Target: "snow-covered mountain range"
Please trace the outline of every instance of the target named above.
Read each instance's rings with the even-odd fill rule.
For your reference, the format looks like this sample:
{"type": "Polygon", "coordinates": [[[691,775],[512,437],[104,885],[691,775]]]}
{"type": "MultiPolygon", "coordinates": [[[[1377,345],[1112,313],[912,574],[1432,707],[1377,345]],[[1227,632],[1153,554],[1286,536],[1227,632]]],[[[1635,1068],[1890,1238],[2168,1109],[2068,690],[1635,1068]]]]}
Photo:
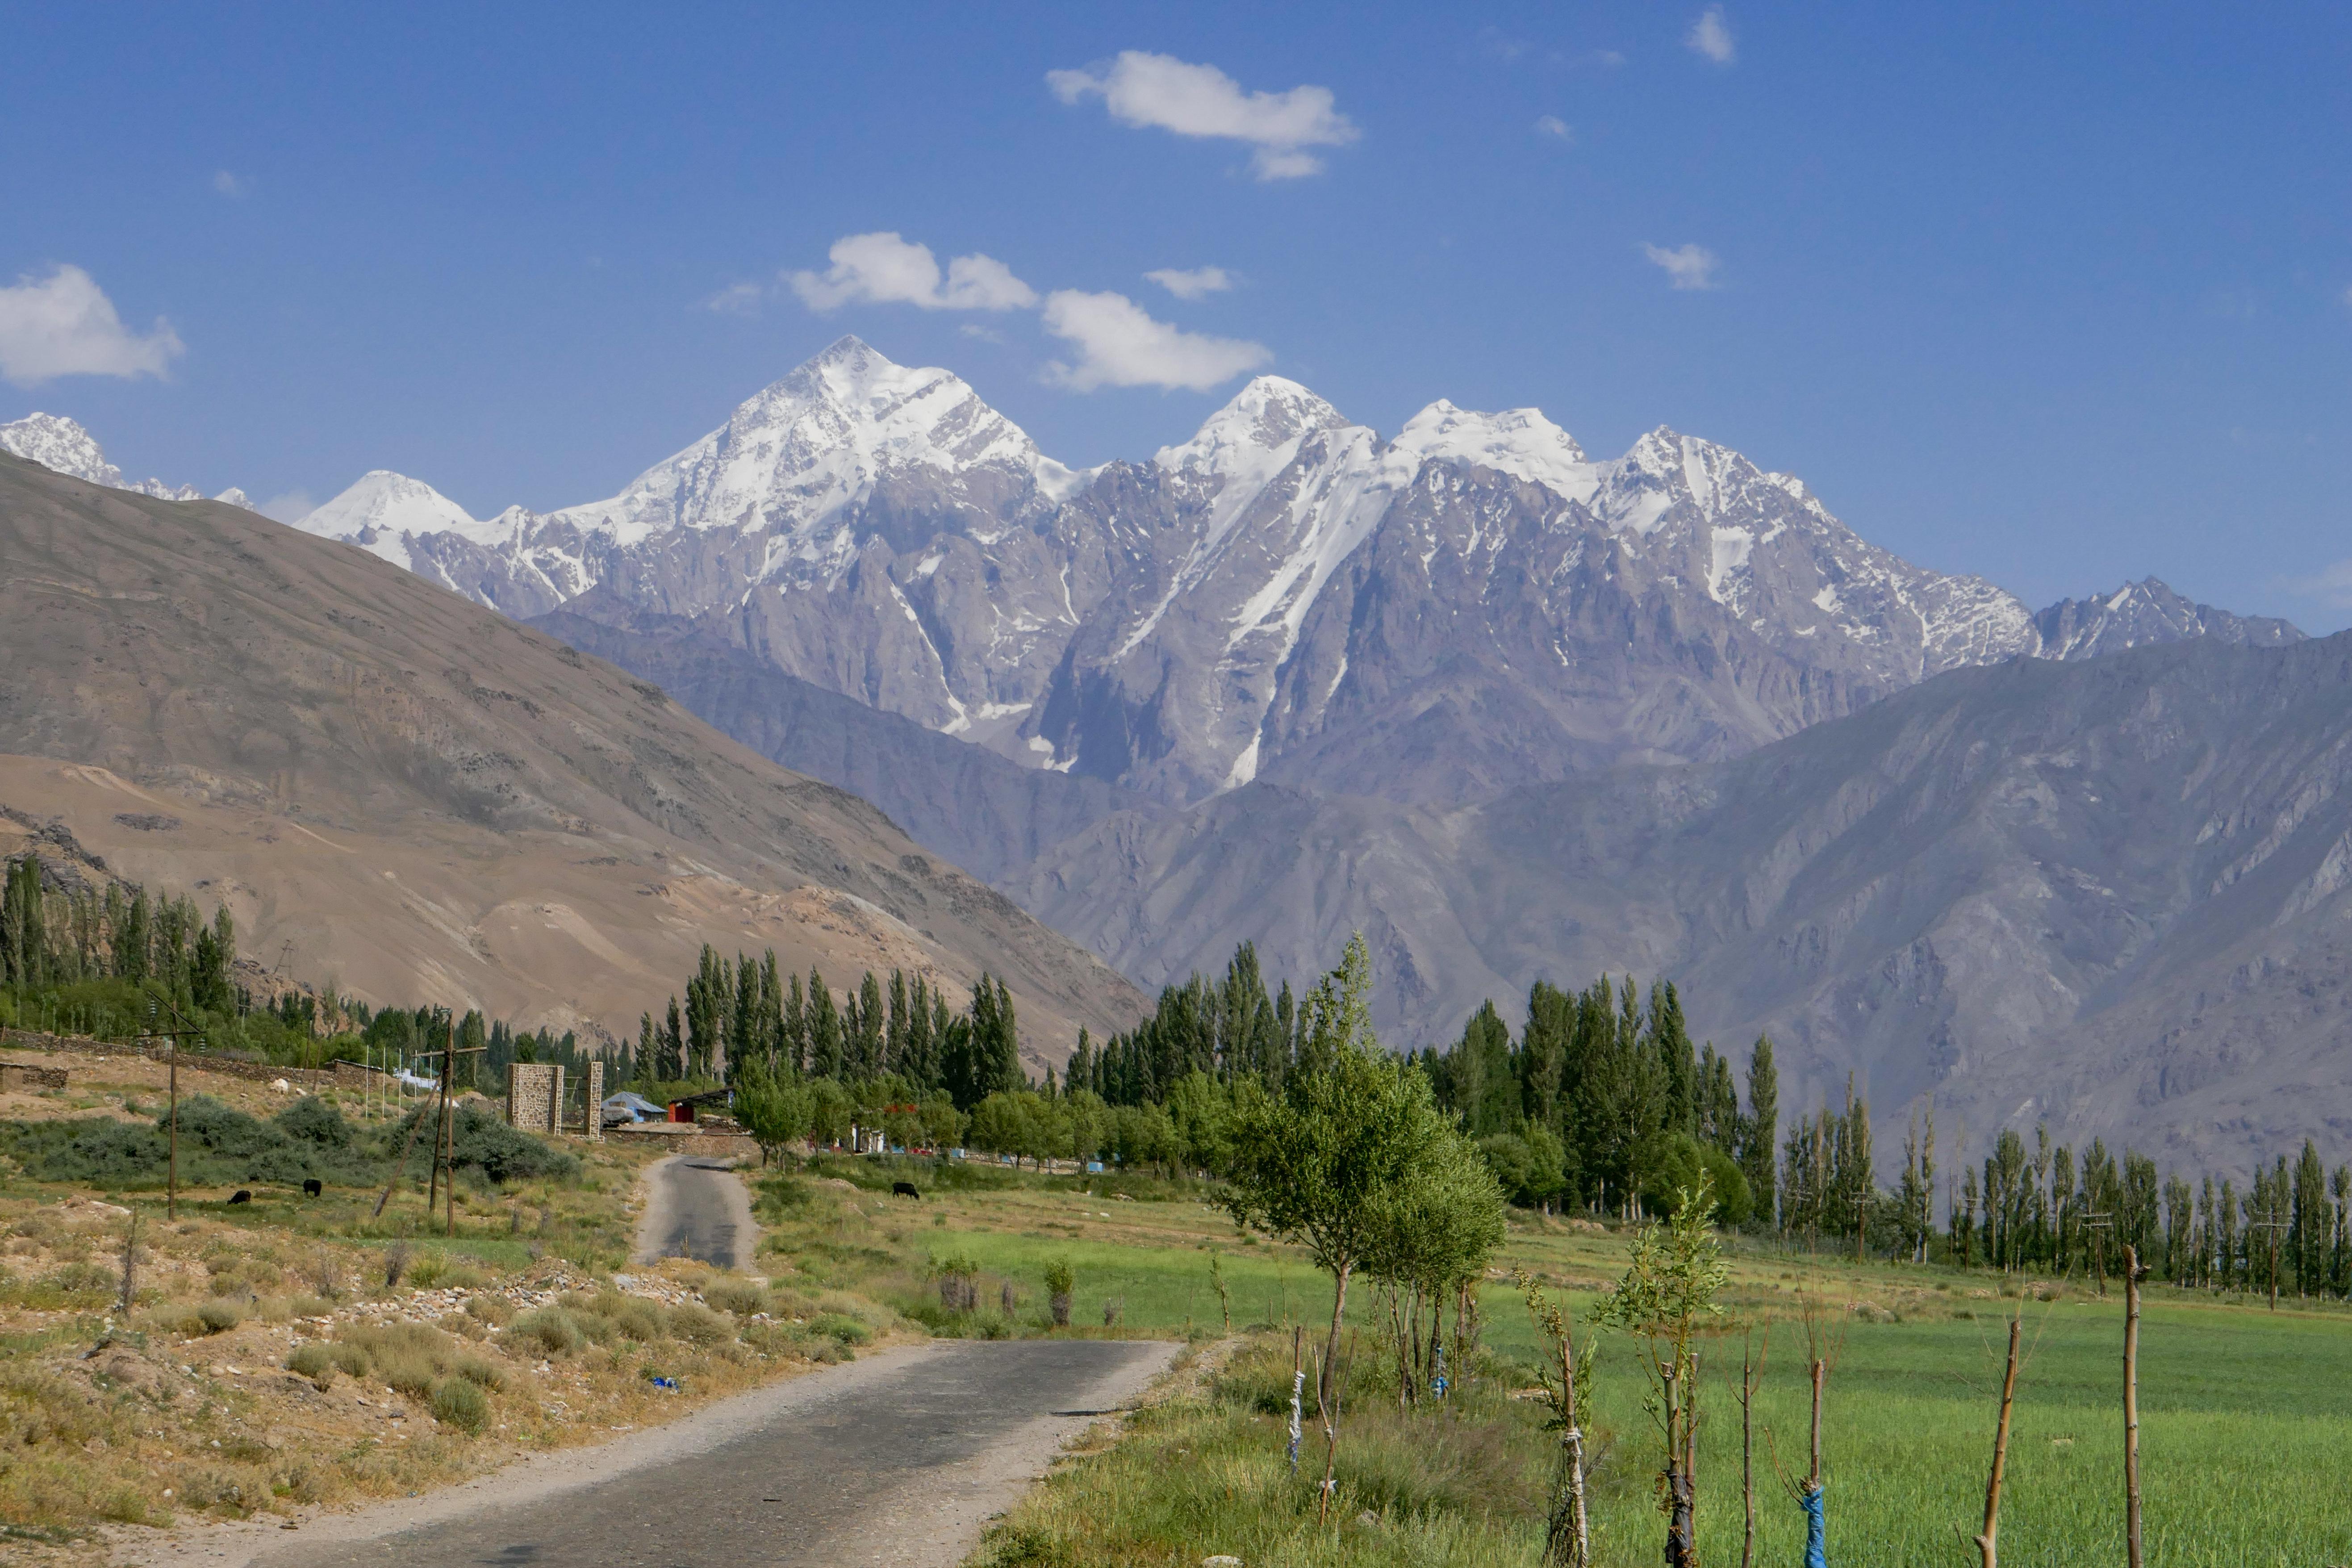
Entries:
{"type": "Polygon", "coordinates": [[[518,618],[562,608],[618,630],[688,624],[711,645],[1039,768],[1076,770],[1183,805],[1258,778],[1413,800],[1455,800],[1622,761],[1706,761],[1737,754],[1947,669],[2031,655],[2067,658],[2189,635],[2269,645],[2299,638],[2294,627],[2193,605],[2153,582],[2041,613],[1985,580],[1916,567],[1853,533],[1801,480],[1662,426],[1618,458],[1594,460],[1537,409],[1480,414],[1438,401],[1386,438],[1290,380],[1258,377],[1185,441],[1148,459],[1079,471],[1055,461],[949,371],[902,367],[847,337],[737,408],[725,425],[601,502],[478,520],[417,479],[373,472],[298,525],[362,545],[518,618]]]}
{"type": "MultiPolygon", "coordinates": [[[[137,483],[126,482],[121,469],[108,461],[98,441],[77,420],[36,411],[23,419],[0,425],[0,450],[69,476],[110,488],[125,489],[163,500],[193,500],[207,499],[192,486],[168,486],[152,477],[137,483]]],[[[250,510],[257,510],[243,489],[233,487],[212,499],[250,510]]]]}

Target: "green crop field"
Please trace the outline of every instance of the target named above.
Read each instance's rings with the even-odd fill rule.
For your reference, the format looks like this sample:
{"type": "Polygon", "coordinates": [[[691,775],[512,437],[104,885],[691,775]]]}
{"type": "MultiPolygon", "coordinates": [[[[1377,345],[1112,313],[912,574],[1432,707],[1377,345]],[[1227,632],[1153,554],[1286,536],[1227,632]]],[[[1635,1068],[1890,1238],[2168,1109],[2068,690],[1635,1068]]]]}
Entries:
{"type": "MultiPolygon", "coordinates": [[[[1017,1292],[1015,1320],[985,1331],[1039,1331],[1047,1262],[1067,1260],[1078,1276],[1072,1331],[1223,1337],[1224,1321],[1209,1262],[1223,1271],[1242,1352],[1192,1394],[1136,1421],[1119,1447],[1070,1467],[1001,1529],[992,1550],[1000,1563],[1183,1563],[1230,1551],[1250,1563],[1535,1563],[1552,1452],[1532,1402],[1507,1397],[1531,1382],[1537,1341],[1526,1309],[1507,1279],[1489,1279],[1480,1300],[1487,1363],[1454,1406],[1399,1415],[1392,1362],[1384,1366],[1373,1290],[1351,1289],[1352,1409],[1340,1426],[1336,1523],[1316,1526],[1320,1436],[1309,1436],[1310,1478],[1291,1481],[1282,1454],[1292,1324],[1314,1343],[1330,1311],[1329,1282],[1298,1252],[1245,1239],[1193,1194],[1156,1202],[1091,1196],[1067,1181],[938,1194],[905,1214],[897,1289],[920,1309],[930,1261],[976,1261],[990,1318],[1008,1281],[1017,1292]],[[1117,1301],[1117,1329],[1103,1327],[1103,1304],[1117,1301]]],[[[1973,1563],[2010,1317],[2020,1302],[1995,1274],[1840,1261],[1738,1242],[1720,1328],[1704,1349],[1698,1532],[1706,1562],[1736,1563],[1741,1548],[1740,1430],[1734,1385],[1744,1345],[1768,1357],[1754,1415],[1759,1563],[1796,1563],[1803,1521],[1773,1471],[1804,1469],[1808,1413],[1804,1307],[1841,1342],[1827,1386],[1824,1468],[1832,1563],[1973,1563]]],[[[2352,1563],[2352,1517],[2329,1478],[2352,1446],[2352,1313],[2147,1290],[2139,1387],[2147,1562],[2180,1565],[2352,1563]]],[[[2121,1289],[2102,1299],[2079,1281],[2026,1281],[2025,1348],[2001,1517],[2001,1561],[2012,1564],[2112,1564],[2124,1561],[2121,1289]]],[[[1598,1562],[1654,1563],[1664,1532],[1654,1501],[1654,1447],[1635,1349],[1621,1336],[1601,1338],[1593,1393],[1591,1496],[1598,1562]]],[[[1500,1265],[1548,1279],[1583,1310],[1623,1265],[1625,1237],[1538,1221],[1516,1224],[1500,1265]]]]}

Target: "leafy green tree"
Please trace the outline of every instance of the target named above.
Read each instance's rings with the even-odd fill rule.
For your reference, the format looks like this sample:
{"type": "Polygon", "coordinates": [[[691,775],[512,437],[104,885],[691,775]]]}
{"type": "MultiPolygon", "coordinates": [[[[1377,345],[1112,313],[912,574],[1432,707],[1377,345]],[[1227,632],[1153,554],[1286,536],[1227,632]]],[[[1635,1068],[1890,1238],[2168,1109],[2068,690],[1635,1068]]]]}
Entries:
{"type": "Polygon", "coordinates": [[[1596,1307],[1596,1320],[1639,1338],[1651,1386],[1648,1408],[1662,1439],[1664,1463],[1659,1474],[1659,1504],[1669,1519],[1664,1557],[1672,1568],[1693,1568],[1696,1562],[1692,1464],[1695,1455],[1696,1341],[1704,1325],[1721,1315],[1716,1298],[1729,1277],[1713,1227],[1716,1209],[1713,1196],[1703,1178],[1699,1185],[1677,1193],[1675,1215],[1665,1225],[1648,1224],[1636,1237],[1627,1269],[1613,1291],[1596,1307]]]}
{"type": "Polygon", "coordinates": [[[1177,1081],[1170,1089],[1166,1107],[1174,1128],[1179,1158],[1190,1168],[1222,1174],[1230,1162],[1232,1102],[1226,1090],[1205,1072],[1196,1069],[1177,1081]]]}
{"type": "Polygon", "coordinates": [[[1116,1107],[1110,1120],[1109,1140],[1114,1156],[1123,1167],[1131,1170],[1152,1166],[1166,1172],[1171,1170],[1181,1154],[1175,1126],[1164,1109],[1156,1105],[1116,1107]]]}
{"type": "Polygon", "coordinates": [[[1245,1083],[1236,1100],[1231,1184],[1222,1201],[1237,1224],[1302,1247],[1334,1279],[1334,1309],[1322,1362],[1327,1396],[1349,1283],[1382,1241],[1385,1209],[1402,1187],[1453,1145],[1449,1121],[1436,1106],[1425,1074],[1381,1050],[1369,1020],[1370,957],[1360,934],[1350,940],[1340,968],[1325,977],[1309,1001],[1308,1045],[1278,1099],[1245,1083]]]}
{"type": "Polygon", "coordinates": [[[734,1113],[761,1150],[763,1165],[809,1135],[812,1121],[812,1096],[808,1086],[783,1081],[770,1074],[762,1065],[745,1068],[734,1098],[734,1113]]]}

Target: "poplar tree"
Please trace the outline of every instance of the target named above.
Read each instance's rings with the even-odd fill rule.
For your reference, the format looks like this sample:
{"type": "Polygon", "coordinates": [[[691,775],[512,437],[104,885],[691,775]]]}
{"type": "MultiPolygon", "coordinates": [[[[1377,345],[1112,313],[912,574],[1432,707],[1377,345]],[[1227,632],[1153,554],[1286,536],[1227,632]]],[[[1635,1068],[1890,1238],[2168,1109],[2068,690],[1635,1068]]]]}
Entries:
{"type": "Polygon", "coordinates": [[[1768,1036],[1759,1036],[1751,1052],[1748,1076],[1748,1111],[1744,1121],[1739,1160],[1750,1186],[1757,1215],[1769,1226],[1775,1222],[1776,1205],[1774,1171],[1778,1128],[1778,1083],[1771,1043],[1768,1036]]]}

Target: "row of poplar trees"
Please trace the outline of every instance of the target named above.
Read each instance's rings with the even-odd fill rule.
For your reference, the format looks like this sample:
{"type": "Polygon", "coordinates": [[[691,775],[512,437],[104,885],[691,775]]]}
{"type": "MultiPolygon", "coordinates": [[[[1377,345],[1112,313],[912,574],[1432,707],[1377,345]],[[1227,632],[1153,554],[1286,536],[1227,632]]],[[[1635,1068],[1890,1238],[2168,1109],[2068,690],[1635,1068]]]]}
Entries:
{"type": "Polygon", "coordinates": [[[749,1068],[779,1081],[814,1077],[848,1084],[897,1077],[916,1098],[944,1090],[965,1110],[994,1092],[1025,1088],[1014,1002],[1003,980],[983,972],[963,1010],[951,1009],[944,992],[922,975],[893,970],[886,980],[870,971],[837,1001],[820,971],[781,975],[774,951],[727,959],[706,943],[681,1000],[673,995],[662,1018],[642,1015],[637,1043],[619,1065],[619,1080],[649,1083],[733,1083],[749,1068]]]}
{"type": "Polygon", "coordinates": [[[67,885],[48,886],[38,857],[28,854],[9,862],[0,887],[0,984],[23,992],[98,979],[155,983],[195,1011],[227,1014],[238,1004],[231,975],[236,951],[234,921],[224,906],[208,923],[190,899],[152,899],[142,889],[110,882],[102,892],[67,885]]]}

